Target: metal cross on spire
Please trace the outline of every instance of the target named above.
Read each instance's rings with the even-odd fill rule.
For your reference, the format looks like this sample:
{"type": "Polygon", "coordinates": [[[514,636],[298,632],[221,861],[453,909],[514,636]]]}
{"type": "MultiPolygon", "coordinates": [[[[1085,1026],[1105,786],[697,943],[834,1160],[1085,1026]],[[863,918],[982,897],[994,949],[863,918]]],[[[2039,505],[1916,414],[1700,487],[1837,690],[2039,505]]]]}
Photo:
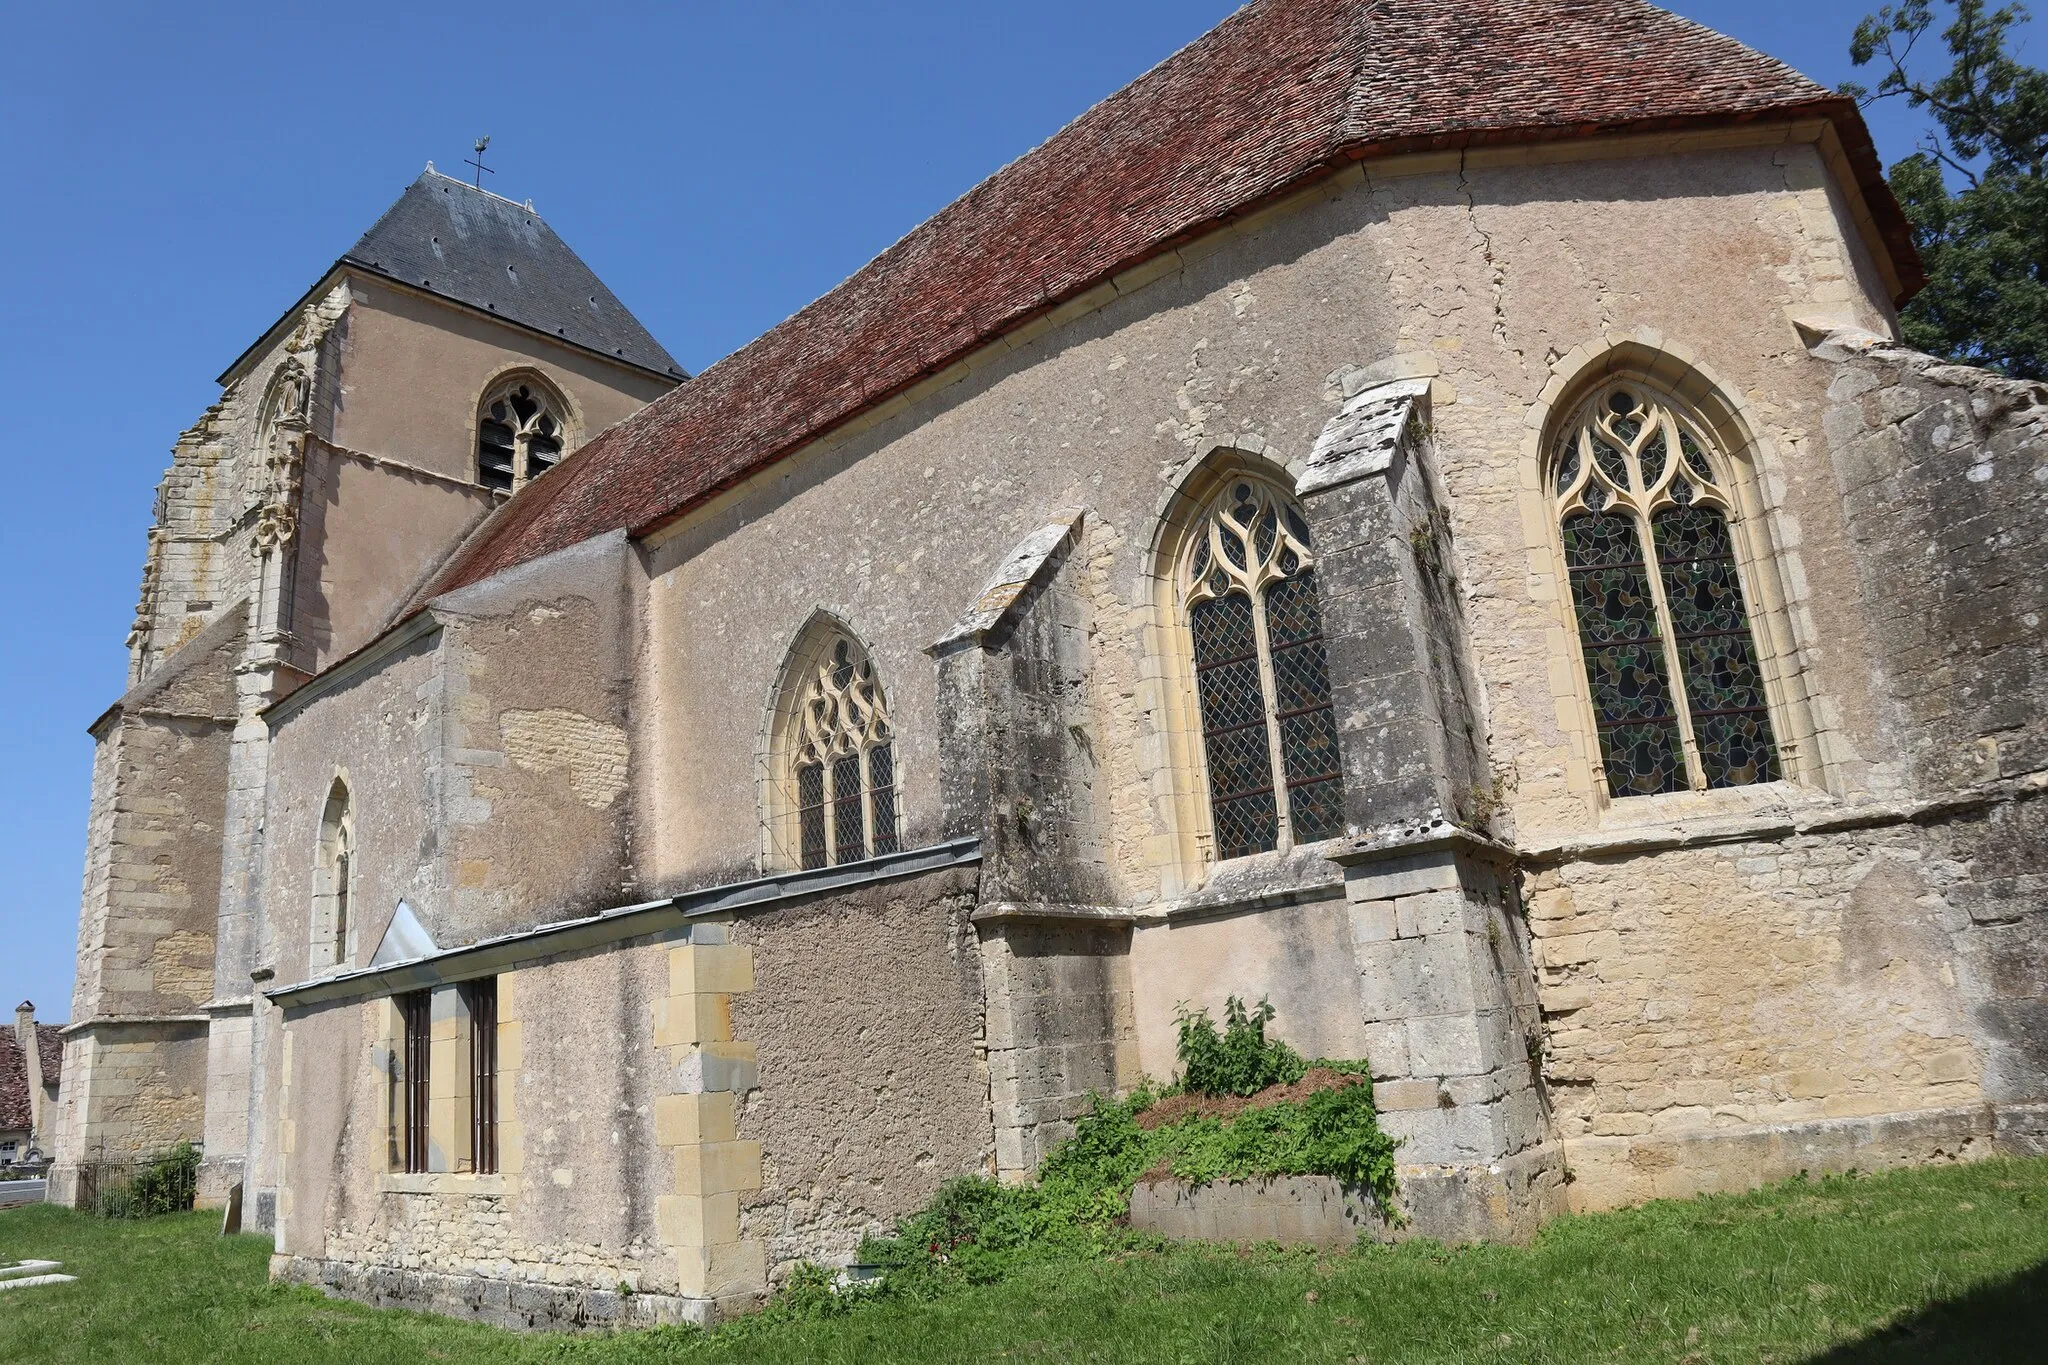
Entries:
{"type": "Polygon", "coordinates": [[[476,187],[481,188],[481,175],[487,173],[496,173],[493,169],[484,165],[482,158],[491,141],[489,134],[478,138],[474,144],[475,159],[465,159],[464,163],[472,166],[476,169],[475,182],[476,187]]]}

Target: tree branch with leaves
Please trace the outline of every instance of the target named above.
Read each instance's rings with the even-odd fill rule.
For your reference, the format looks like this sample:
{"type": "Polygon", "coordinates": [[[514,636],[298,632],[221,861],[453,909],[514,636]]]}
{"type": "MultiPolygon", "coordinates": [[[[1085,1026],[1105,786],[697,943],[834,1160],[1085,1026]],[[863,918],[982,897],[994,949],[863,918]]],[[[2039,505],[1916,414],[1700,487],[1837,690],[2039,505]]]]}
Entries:
{"type": "Polygon", "coordinates": [[[1944,0],[1952,18],[1939,35],[1948,69],[1930,73],[1923,58],[1936,22],[1934,0],[1904,0],[1862,20],[1849,48],[1856,66],[1874,65],[1881,74],[1875,87],[1845,86],[1862,103],[1901,97],[1934,122],[1916,152],[1891,166],[1887,178],[1911,221],[1929,283],[1901,314],[1907,344],[1943,357],[2025,378],[2048,379],[2048,157],[2048,73],[2021,63],[2008,49],[2013,30],[2029,16],[2018,4],[1989,10],[1983,0],[1944,0]]]}

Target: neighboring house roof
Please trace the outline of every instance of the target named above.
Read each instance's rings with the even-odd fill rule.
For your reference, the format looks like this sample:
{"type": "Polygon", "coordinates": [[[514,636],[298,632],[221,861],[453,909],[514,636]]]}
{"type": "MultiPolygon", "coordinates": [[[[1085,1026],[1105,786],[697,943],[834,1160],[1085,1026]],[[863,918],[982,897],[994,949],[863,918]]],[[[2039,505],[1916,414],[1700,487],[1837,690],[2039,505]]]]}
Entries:
{"type": "Polygon", "coordinates": [[[37,1024],[38,1046],[41,1061],[42,1081],[45,1088],[55,1090],[60,1084],[64,1048],[61,1026],[52,1024],[37,1024]]]}
{"type": "MultiPolygon", "coordinates": [[[[333,267],[353,267],[468,306],[626,364],[674,378],[687,378],[687,373],[579,257],[533,209],[428,168],[333,267]]],[[[260,339],[222,375],[224,383],[264,341],[260,339]]],[[[295,315],[304,298],[270,332],[295,315]]]]}
{"type": "Polygon", "coordinates": [[[11,1027],[0,1027],[0,1131],[29,1130],[32,1126],[32,1110],[25,1057],[11,1027]]]}
{"type": "Polygon", "coordinates": [[[1833,120],[1909,294],[1919,281],[1917,257],[1854,104],[1741,43],[1638,0],[1257,0],[938,213],[823,298],[600,436],[495,512],[414,598],[414,609],[428,597],[614,529],[644,533],[1068,298],[1354,160],[1403,152],[1815,117],[1833,120]]]}

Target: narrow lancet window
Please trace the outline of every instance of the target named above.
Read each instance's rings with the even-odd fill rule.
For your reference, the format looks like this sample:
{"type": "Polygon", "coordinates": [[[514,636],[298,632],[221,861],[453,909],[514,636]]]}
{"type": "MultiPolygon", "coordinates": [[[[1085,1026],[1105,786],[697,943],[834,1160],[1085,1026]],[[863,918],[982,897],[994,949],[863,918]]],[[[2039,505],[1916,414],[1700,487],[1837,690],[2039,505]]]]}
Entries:
{"type": "Polygon", "coordinates": [[[1343,783],[1308,525],[1289,500],[1261,480],[1233,479],[1195,530],[1184,571],[1183,594],[1192,641],[1216,857],[1229,858],[1332,837],[1343,831],[1343,783]]]}
{"type": "Polygon", "coordinates": [[[784,803],[789,813],[783,838],[794,840],[792,863],[808,869],[848,863],[899,850],[899,829],[893,735],[884,693],[871,661],[857,643],[834,631],[790,676],[789,686],[799,689],[783,741],[784,803]]]}
{"type": "Polygon", "coordinates": [[[1586,403],[1553,448],[1552,483],[1580,642],[1609,792],[1623,796],[1748,785],[1781,777],[1779,754],[1732,536],[1733,504],[1703,428],[1639,385],[1625,382],[1605,387],[1586,403]]]}
{"type": "Polygon", "coordinates": [[[346,966],[349,960],[354,852],[354,823],[351,796],[346,782],[338,776],[331,785],[323,810],[319,845],[314,870],[314,890],[310,948],[315,966],[346,966]]]}

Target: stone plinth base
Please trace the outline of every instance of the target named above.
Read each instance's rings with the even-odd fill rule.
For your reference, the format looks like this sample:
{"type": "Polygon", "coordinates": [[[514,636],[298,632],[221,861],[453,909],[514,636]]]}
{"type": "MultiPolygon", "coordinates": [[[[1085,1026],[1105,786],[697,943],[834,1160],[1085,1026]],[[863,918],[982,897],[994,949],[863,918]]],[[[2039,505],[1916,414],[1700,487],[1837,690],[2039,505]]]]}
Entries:
{"type": "Polygon", "coordinates": [[[1395,1236],[1424,1237],[1448,1243],[1487,1241],[1525,1243],[1545,1221],[1567,1211],[1565,1154],[1557,1144],[1547,1142],[1486,1164],[1401,1166],[1398,1170],[1398,1207],[1409,1220],[1395,1236]]]}
{"type": "Polygon", "coordinates": [[[206,1158],[200,1162],[195,1180],[195,1208],[222,1208],[228,1203],[234,1187],[242,1183],[244,1162],[241,1157],[206,1158]]]}
{"type": "Polygon", "coordinates": [[[1565,1211],[1563,1153],[1552,1143],[1482,1166],[1401,1167],[1396,1207],[1406,1220],[1399,1228],[1388,1226],[1368,1196],[1327,1176],[1273,1177],[1192,1187],[1175,1180],[1141,1181],[1131,1192],[1131,1227],[1176,1240],[1307,1245],[1333,1250],[1350,1248],[1362,1236],[1385,1242],[1420,1236],[1445,1242],[1526,1241],[1545,1220],[1565,1211]]]}
{"type": "Polygon", "coordinates": [[[78,1208],[83,1183],[81,1169],[74,1165],[57,1164],[46,1175],[47,1183],[45,1202],[68,1208],[78,1208]]]}
{"type": "Polygon", "coordinates": [[[1571,1172],[1570,1201],[1573,1211],[1599,1211],[1658,1198],[1689,1197],[1700,1193],[1745,1191],[1805,1173],[1871,1172],[1919,1165],[2048,1152],[2048,1103],[1986,1104],[1877,1115],[1625,1137],[1580,1137],[1562,1143],[1571,1172]]]}
{"type": "Polygon", "coordinates": [[[571,1331],[647,1327],[693,1323],[701,1326],[760,1306],[758,1296],[713,1300],[649,1293],[624,1294],[616,1289],[534,1283],[279,1255],[271,1257],[271,1279],[313,1285],[329,1293],[379,1307],[407,1308],[472,1320],[506,1328],[571,1331]]]}
{"type": "Polygon", "coordinates": [[[1387,1231],[1369,1196],[1343,1187],[1333,1176],[1300,1176],[1217,1182],[1195,1188],[1176,1180],[1140,1181],[1132,1190],[1130,1219],[1133,1229],[1172,1239],[1244,1243],[1272,1241],[1287,1245],[1310,1245],[1331,1250],[1349,1249],[1363,1235],[1383,1240],[1387,1231]]]}

